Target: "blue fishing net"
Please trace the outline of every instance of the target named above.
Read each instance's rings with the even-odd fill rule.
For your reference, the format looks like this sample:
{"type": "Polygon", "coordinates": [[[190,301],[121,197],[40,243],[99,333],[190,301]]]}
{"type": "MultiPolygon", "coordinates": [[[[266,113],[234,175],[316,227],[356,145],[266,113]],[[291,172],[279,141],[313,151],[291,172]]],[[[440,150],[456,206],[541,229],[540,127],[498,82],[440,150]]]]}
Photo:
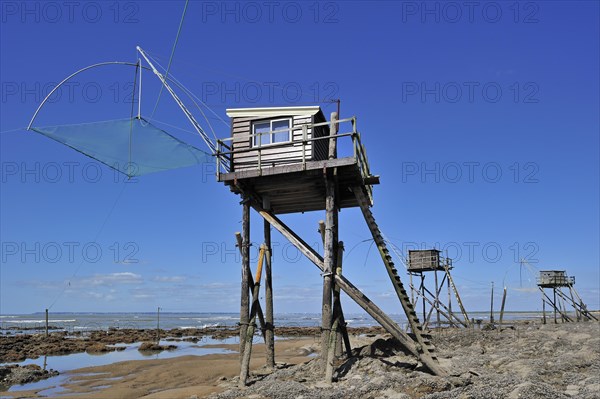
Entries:
{"type": "Polygon", "coordinates": [[[65,145],[131,177],[167,170],[191,166],[207,162],[214,162],[211,155],[195,147],[180,140],[142,118],[132,118],[79,124],[63,125],[44,127],[31,127],[34,131],[65,145]]]}

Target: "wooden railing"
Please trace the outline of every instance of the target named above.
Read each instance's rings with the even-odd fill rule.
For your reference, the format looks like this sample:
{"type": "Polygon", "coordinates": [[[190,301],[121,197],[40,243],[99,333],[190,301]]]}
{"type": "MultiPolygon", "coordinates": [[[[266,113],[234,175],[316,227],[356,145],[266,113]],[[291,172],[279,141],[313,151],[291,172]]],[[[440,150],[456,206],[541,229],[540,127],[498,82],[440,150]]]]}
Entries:
{"type": "MultiPolygon", "coordinates": [[[[262,154],[263,150],[301,145],[301,158],[300,163],[306,168],[306,162],[312,160],[307,158],[307,145],[324,140],[335,141],[334,148],[340,148],[337,144],[338,140],[349,138],[352,142],[352,156],[357,164],[363,179],[367,178],[371,175],[366,150],[361,141],[361,137],[356,127],[356,117],[309,124],[304,124],[288,128],[274,130],[255,134],[251,133],[246,136],[251,143],[249,148],[233,149],[233,137],[217,141],[217,150],[215,154],[217,165],[217,179],[220,180],[221,174],[233,171],[233,166],[232,162],[235,155],[252,152],[256,152],[258,157],[256,167],[261,174],[264,168],[272,167],[273,160],[263,164],[262,154]],[[283,133],[289,131],[291,140],[284,142],[258,146],[253,146],[255,138],[276,133],[283,133]],[[315,128],[329,126],[330,132],[342,130],[347,124],[351,124],[351,130],[341,133],[336,133],[319,137],[314,137],[315,128]],[[301,131],[301,139],[294,139],[294,131],[301,131]],[[312,136],[308,137],[309,128],[312,136]]],[[[372,200],[372,185],[366,185],[370,200],[372,200]]],[[[315,148],[312,148],[311,154],[314,154],[315,148]]],[[[336,150],[335,157],[340,158],[336,150]]]]}
{"type": "Polygon", "coordinates": [[[566,286],[575,285],[575,276],[557,275],[552,275],[550,276],[538,276],[536,279],[538,285],[547,285],[566,286]]]}

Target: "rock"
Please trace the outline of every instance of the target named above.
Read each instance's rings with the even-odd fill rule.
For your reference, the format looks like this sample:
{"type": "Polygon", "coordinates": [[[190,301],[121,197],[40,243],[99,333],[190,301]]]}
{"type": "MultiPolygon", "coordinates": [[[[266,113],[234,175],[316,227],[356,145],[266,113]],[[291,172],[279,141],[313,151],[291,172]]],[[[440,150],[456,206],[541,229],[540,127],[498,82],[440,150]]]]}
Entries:
{"type": "Polygon", "coordinates": [[[96,343],[91,345],[86,348],[86,353],[103,353],[110,352],[115,350],[114,346],[112,348],[100,343],[96,343]]]}
{"type": "Polygon", "coordinates": [[[177,348],[177,346],[175,345],[162,345],[150,342],[143,342],[138,349],[138,351],[158,352],[166,350],[173,350],[177,348]]]}
{"type": "Polygon", "coordinates": [[[572,397],[578,395],[579,393],[579,386],[575,385],[568,385],[565,391],[565,394],[572,397]]]}
{"type": "Polygon", "coordinates": [[[394,390],[390,388],[380,392],[380,396],[377,396],[376,399],[411,399],[409,398],[411,397],[404,393],[394,391],[394,390]]]}
{"type": "Polygon", "coordinates": [[[9,387],[13,385],[24,384],[38,381],[58,375],[60,374],[56,371],[51,369],[49,370],[44,370],[38,365],[31,364],[23,366],[16,365],[0,366],[0,390],[8,390],[9,387]]]}
{"type": "Polygon", "coordinates": [[[364,347],[360,349],[359,356],[365,357],[366,356],[371,357],[375,357],[392,356],[398,353],[403,353],[403,349],[399,342],[396,339],[392,338],[387,339],[379,338],[371,344],[364,347]]]}

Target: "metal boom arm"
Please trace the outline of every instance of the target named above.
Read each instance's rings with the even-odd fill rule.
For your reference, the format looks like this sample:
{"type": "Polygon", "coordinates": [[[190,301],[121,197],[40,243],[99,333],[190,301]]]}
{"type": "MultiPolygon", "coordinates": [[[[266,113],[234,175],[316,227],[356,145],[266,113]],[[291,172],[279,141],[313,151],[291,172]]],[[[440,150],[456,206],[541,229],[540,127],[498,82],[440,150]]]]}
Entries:
{"type": "Polygon", "coordinates": [[[212,151],[213,155],[216,154],[217,150],[215,145],[210,139],[199,124],[174,91],[170,86],[165,78],[155,67],[141,48],[139,46],[135,47],[149,65],[154,73],[160,79],[164,86],[184,113],[190,122],[192,124],[203,140],[212,151]]]}

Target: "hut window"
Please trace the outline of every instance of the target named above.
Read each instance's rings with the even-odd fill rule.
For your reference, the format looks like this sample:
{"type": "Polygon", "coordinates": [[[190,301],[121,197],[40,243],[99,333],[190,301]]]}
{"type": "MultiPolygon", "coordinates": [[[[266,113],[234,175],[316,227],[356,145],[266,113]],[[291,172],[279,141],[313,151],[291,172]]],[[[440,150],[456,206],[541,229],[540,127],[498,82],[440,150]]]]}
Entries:
{"type": "Polygon", "coordinates": [[[252,143],[254,147],[262,146],[272,144],[287,142],[291,141],[291,131],[289,130],[272,133],[268,133],[277,130],[289,129],[291,125],[291,119],[287,118],[285,119],[280,119],[257,122],[253,123],[253,133],[254,137],[252,143]]]}

